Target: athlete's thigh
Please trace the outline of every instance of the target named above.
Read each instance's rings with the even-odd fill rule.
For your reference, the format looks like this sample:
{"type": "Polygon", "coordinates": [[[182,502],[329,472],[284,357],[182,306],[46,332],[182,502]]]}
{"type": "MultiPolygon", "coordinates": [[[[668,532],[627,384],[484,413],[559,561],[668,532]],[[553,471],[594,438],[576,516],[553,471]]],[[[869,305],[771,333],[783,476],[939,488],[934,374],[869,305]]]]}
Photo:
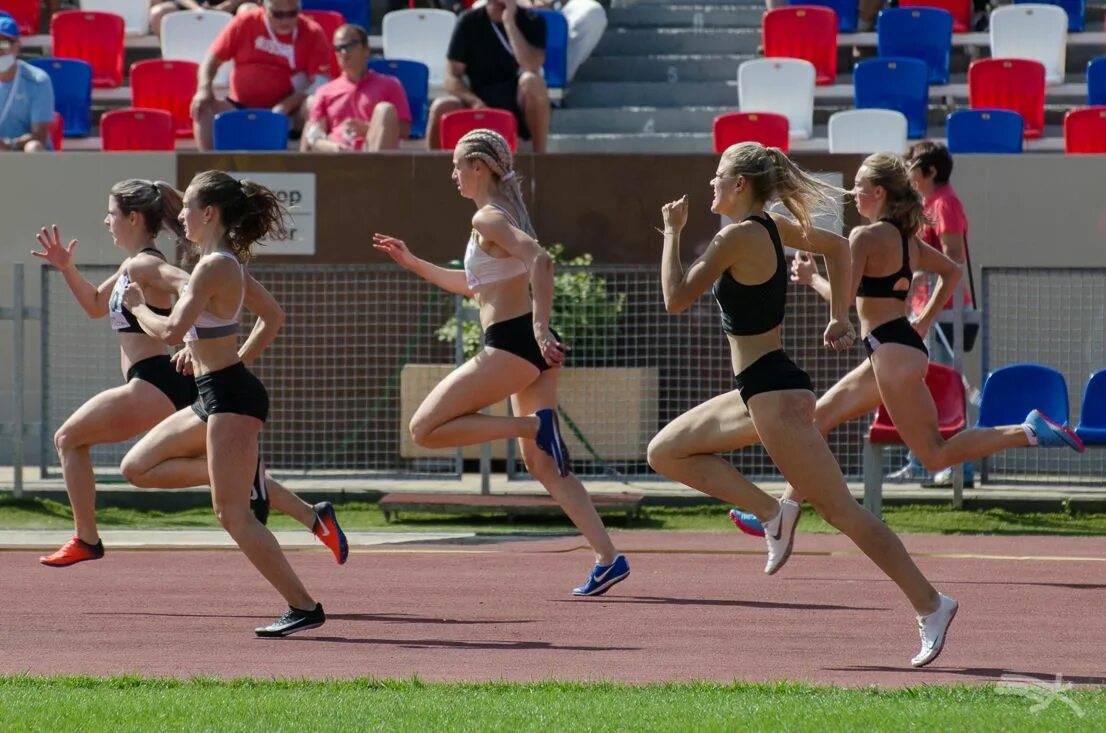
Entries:
{"type": "Polygon", "coordinates": [[[738,391],[734,390],[715,397],[682,414],[666,425],[653,439],[652,446],[682,455],[723,453],[759,443],[759,437],[745,405],[738,391]]]}
{"type": "Polygon", "coordinates": [[[201,456],[206,453],[206,438],[207,426],[190,407],[185,407],[169,416],[154,427],[134,445],[124,458],[124,463],[128,463],[141,473],[169,459],[201,456]]]}
{"type": "Polygon", "coordinates": [[[499,402],[524,389],[535,381],[539,373],[538,369],[519,357],[500,350],[483,350],[448,375],[438,383],[417,409],[413,420],[437,426],[460,416],[474,413],[499,402]]]}
{"type": "Polygon", "coordinates": [[[108,444],[127,440],[149,429],[173,412],[172,402],[157,388],[145,381],[136,379],[125,384],[99,393],[80,406],[63,424],[61,432],[68,434],[71,442],[75,441],[84,445],[108,444]]]}

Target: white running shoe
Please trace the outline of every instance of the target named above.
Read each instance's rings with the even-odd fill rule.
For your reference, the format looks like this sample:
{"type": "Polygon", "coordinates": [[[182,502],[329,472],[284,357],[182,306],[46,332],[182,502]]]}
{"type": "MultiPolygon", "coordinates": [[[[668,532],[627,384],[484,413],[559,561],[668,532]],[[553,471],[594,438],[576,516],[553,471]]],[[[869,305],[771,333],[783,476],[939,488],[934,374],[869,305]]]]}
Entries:
{"type": "Polygon", "coordinates": [[[780,510],[774,518],[763,524],[765,538],[768,548],[768,558],[764,572],[769,575],[775,574],[787,561],[792,551],[794,535],[801,509],[799,504],[786,498],[779,501],[780,510]]]}
{"type": "Polygon", "coordinates": [[[939,593],[939,606],[935,611],[925,616],[918,616],[917,620],[921,639],[921,650],[911,661],[912,666],[917,667],[925,666],[936,659],[942,651],[946,638],[948,629],[956,615],[959,606],[958,601],[939,593]]]}

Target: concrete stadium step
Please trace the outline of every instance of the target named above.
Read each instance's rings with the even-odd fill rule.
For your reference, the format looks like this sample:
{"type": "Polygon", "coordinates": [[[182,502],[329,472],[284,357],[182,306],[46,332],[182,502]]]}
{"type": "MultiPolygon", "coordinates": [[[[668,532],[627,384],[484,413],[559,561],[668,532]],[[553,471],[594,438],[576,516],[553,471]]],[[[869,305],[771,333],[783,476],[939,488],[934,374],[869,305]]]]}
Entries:
{"type": "Polygon", "coordinates": [[[656,54],[754,54],[760,41],[760,29],[746,29],[732,28],[696,30],[692,29],[658,28],[635,29],[623,28],[608,28],[595,51],[598,56],[656,54]]]}
{"type": "Polygon", "coordinates": [[[670,82],[725,81],[736,79],[737,69],[745,61],[756,58],[754,54],[742,55],[709,55],[703,54],[681,55],[660,55],[641,56],[592,56],[579,69],[572,87],[574,91],[577,84],[584,82],[610,82],[630,80],[641,82],[670,82]]]}
{"type": "Polygon", "coordinates": [[[764,11],[764,5],[757,5],[687,4],[640,4],[627,7],[613,7],[608,12],[608,24],[613,27],[655,28],[660,27],[687,28],[720,28],[727,27],[750,28],[759,28],[764,11]]]}
{"type": "Polygon", "coordinates": [[[566,108],[593,108],[635,106],[665,107],[712,106],[737,105],[736,82],[733,87],[721,81],[671,83],[661,82],[612,81],[608,82],[574,82],[571,93],[566,99],[566,108]]]}

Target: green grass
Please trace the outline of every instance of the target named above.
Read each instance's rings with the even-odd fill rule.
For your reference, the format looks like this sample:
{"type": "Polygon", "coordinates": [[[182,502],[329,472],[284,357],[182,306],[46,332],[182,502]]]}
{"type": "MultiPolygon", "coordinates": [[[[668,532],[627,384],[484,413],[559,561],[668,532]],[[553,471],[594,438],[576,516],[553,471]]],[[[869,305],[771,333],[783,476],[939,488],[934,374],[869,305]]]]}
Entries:
{"type": "Polygon", "coordinates": [[[19,677],[0,678],[0,730],[163,731],[338,731],[342,730],[433,731],[746,731],[769,730],[806,731],[1100,731],[1106,728],[1106,689],[1064,691],[1064,695],[1083,715],[1059,699],[1035,713],[1025,697],[1003,694],[994,686],[927,686],[900,690],[854,689],[786,684],[734,684],[692,683],[632,686],[603,683],[463,684],[429,684],[418,681],[237,681],[62,677],[19,677]]]}
{"type": "MultiPolygon", "coordinates": [[[[887,506],[884,515],[887,524],[900,533],[1027,534],[1106,536],[1106,514],[1020,513],[1007,510],[959,511],[943,506],[887,506]]],[[[387,523],[375,504],[353,502],[337,505],[340,521],[346,530],[472,531],[484,533],[557,532],[572,531],[571,523],[561,517],[519,519],[513,523],[497,514],[460,516],[403,513],[399,522],[387,523]]],[[[683,507],[646,506],[634,525],[634,529],[649,529],[734,532],[726,514],[727,508],[719,503],[683,507]]],[[[168,512],[119,508],[106,508],[98,511],[98,522],[105,528],[153,529],[158,528],[218,528],[217,523],[209,508],[199,508],[168,512]]],[[[0,529],[65,529],[73,526],[67,504],[37,498],[17,500],[0,496],[0,529]]],[[[835,532],[807,506],[800,523],[800,531],[810,533],[835,532]]],[[[299,523],[275,512],[270,519],[270,526],[279,529],[301,528],[299,523]]],[[[606,518],[611,527],[621,527],[624,515],[613,514],[606,518]]]]}

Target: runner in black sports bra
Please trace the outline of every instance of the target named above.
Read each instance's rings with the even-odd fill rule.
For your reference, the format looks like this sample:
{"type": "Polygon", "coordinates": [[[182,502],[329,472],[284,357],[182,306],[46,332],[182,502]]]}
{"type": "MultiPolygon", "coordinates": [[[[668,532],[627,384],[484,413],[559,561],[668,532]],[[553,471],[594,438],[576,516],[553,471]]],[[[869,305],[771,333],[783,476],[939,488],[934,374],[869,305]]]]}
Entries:
{"type": "MultiPolygon", "coordinates": [[[[900,235],[902,251],[902,263],[899,269],[890,275],[882,276],[862,275],[857,291],[857,298],[889,298],[905,302],[909,294],[913,273],[910,263],[909,237],[890,218],[882,218],[878,221],[894,226],[900,235]],[[904,280],[906,284],[904,288],[894,287],[904,280]]],[[[928,356],[928,351],[924,341],[905,315],[886,322],[872,329],[862,340],[869,357],[883,344],[896,343],[916,348],[928,356]]]]}

